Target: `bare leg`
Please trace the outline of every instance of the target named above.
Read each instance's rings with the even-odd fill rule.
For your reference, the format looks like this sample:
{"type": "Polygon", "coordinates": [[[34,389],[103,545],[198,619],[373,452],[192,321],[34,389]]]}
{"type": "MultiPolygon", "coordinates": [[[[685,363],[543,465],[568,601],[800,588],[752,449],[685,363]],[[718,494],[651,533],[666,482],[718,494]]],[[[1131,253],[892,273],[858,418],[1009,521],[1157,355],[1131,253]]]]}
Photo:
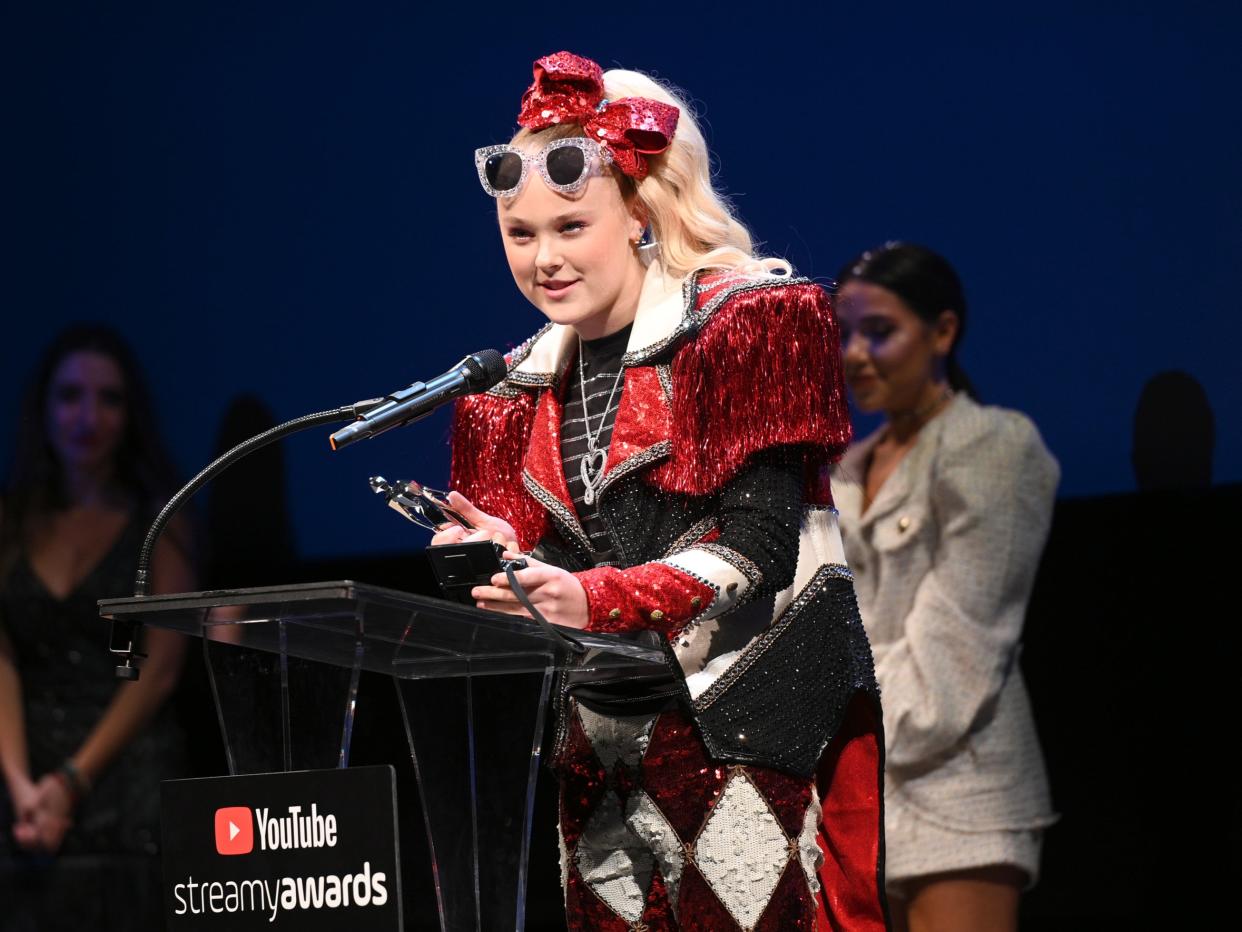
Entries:
{"type": "Polygon", "coordinates": [[[995,865],[974,869],[930,875],[906,883],[907,900],[894,900],[894,913],[905,913],[902,917],[894,916],[894,929],[905,928],[912,932],[1016,932],[1019,896],[1027,881],[1026,873],[1010,865],[995,865]]]}

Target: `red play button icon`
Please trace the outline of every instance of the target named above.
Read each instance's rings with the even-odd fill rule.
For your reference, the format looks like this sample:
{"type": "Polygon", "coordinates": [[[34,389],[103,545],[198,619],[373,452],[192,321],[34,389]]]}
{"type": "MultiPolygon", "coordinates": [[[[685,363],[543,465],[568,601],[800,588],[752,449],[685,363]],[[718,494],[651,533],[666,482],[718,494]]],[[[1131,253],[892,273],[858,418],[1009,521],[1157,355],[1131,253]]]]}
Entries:
{"type": "Polygon", "coordinates": [[[221,855],[240,855],[250,853],[253,848],[253,823],[251,810],[247,807],[224,807],[216,810],[215,817],[215,840],[217,852],[221,855]]]}

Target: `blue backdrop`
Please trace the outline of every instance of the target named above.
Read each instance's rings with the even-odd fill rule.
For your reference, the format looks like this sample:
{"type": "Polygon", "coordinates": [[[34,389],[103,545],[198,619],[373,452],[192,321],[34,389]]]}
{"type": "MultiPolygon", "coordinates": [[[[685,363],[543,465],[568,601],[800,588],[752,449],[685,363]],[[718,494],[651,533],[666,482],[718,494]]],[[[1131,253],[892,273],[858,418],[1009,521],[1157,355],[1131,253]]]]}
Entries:
{"type": "MultiPolygon", "coordinates": [[[[1063,465],[1063,496],[1132,489],[1129,449],[1134,406],[1143,383],[1160,369],[1183,368],[1202,381],[1217,415],[1216,480],[1242,481],[1239,303],[1232,279],[1242,249],[1237,5],[1078,3],[1059,9],[945,12],[940,5],[762,4],[746,8],[618,5],[278,3],[9,4],[0,30],[5,74],[3,303],[6,322],[0,384],[3,423],[14,423],[17,395],[39,348],[69,320],[108,319],[132,337],[158,391],[163,426],[187,475],[210,457],[220,414],[234,394],[255,391],[283,418],[378,394],[442,371],[468,350],[516,344],[541,323],[514,288],[502,258],[490,200],[477,188],[471,150],[507,138],[535,56],[562,48],[653,73],[686,89],[702,115],[723,185],[767,250],[824,282],[857,251],[893,237],[926,243],[950,257],[965,279],[973,313],[962,358],[985,400],[1030,412],[1063,465]]],[[[379,507],[364,483],[370,473],[444,481],[447,421],[440,417],[332,455],[323,433],[290,442],[288,453],[298,539],[308,555],[421,547],[427,536],[379,507]]],[[[0,455],[7,461],[12,437],[0,433],[0,455]]]]}

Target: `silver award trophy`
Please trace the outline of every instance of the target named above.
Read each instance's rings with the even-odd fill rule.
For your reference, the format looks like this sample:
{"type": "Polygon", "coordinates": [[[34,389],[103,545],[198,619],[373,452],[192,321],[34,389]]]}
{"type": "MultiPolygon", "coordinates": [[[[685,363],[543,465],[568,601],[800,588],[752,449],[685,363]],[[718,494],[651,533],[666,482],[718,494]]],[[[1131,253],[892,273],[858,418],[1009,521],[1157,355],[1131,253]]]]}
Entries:
{"type": "Polygon", "coordinates": [[[473,530],[474,526],[448,504],[446,493],[425,487],[413,480],[390,483],[382,476],[373,476],[368,482],[375,493],[383,496],[387,505],[409,520],[434,532],[442,529],[446,524],[456,524],[467,530],[473,530]]]}

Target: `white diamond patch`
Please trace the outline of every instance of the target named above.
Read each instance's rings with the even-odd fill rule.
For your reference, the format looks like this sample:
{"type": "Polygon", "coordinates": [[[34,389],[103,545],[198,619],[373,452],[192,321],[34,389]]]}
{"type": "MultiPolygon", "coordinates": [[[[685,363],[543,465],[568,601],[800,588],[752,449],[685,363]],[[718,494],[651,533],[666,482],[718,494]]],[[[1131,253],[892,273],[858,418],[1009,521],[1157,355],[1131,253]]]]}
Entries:
{"type": "Polygon", "coordinates": [[[622,820],[621,804],[615,793],[609,791],[601,801],[578,841],[576,852],[576,862],[583,879],[610,908],[628,922],[637,922],[642,916],[654,861],[652,855],[622,820]]]}
{"type": "Polygon", "coordinates": [[[563,894],[568,888],[569,866],[569,853],[565,840],[563,830],[563,825],[558,817],[557,830],[557,835],[559,858],[559,865],[561,886],[563,894]]]}
{"type": "Polygon", "coordinates": [[[675,915],[678,911],[678,890],[685,859],[683,846],[679,837],[654,801],[644,792],[640,790],[631,795],[628,804],[629,814],[626,822],[635,835],[653,851],[666,885],[668,900],[675,915]]]}
{"type": "Polygon", "coordinates": [[[580,703],[576,703],[579,718],[596,754],[607,772],[611,772],[616,762],[620,761],[630,767],[636,767],[645,753],[656,717],[652,715],[623,716],[601,715],[591,711],[580,703]]]}
{"type": "Polygon", "coordinates": [[[820,887],[817,870],[823,865],[824,856],[817,840],[822,811],[817,792],[812,787],[810,803],[806,811],[802,828],[798,839],[800,863],[807,879],[812,894],[819,893],[820,887]]]}
{"type": "Polygon", "coordinates": [[[743,928],[751,929],[758,920],[777,886],[789,859],[789,843],[779,823],[753,784],[741,773],[734,772],[695,843],[694,856],[695,863],[722,903],[743,928]]]}

